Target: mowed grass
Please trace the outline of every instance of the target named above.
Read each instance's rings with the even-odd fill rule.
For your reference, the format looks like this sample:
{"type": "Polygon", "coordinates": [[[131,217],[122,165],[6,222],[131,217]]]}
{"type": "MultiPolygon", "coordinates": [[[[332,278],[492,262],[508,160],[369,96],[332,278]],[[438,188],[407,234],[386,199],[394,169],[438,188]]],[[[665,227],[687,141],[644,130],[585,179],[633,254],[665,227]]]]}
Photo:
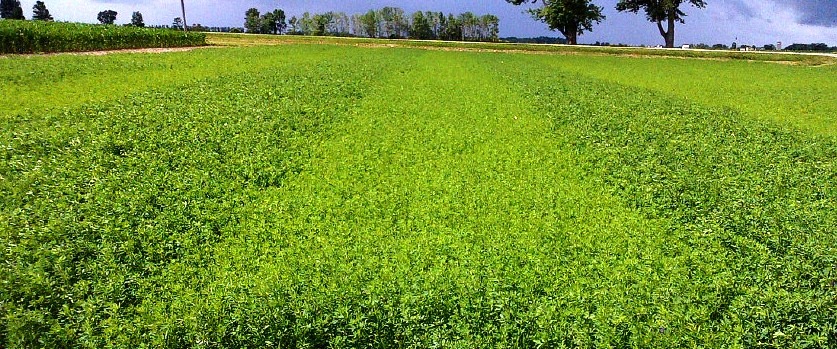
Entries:
{"type": "MultiPolygon", "coordinates": [[[[660,72],[649,68],[650,62],[630,58],[557,56],[301,45],[214,50],[158,56],[60,57],[81,67],[98,64],[125,79],[148,72],[158,83],[135,86],[66,67],[68,79],[52,83],[18,76],[20,91],[52,91],[58,102],[46,109],[32,100],[6,107],[2,137],[0,228],[3,266],[0,276],[0,340],[7,347],[506,347],[510,348],[837,347],[837,140],[815,126],[830,119],[829,108],[812,109],[811,120],[764,113],[710,98],[710,90],[697,82],[672,89],[651,86],[660,72]],[[79,102],[72,98],[72,82],[81,80],[111,88],[79,102]],[[604,69],[615,63],[626,68],[603,76],[583,71],[584,65],[604,69]],[[120,69],[137,63],[135,72],[120,69]]],[[[669,69],[680,67],[697,80],[700,71],[736,72],[751,67],[785,85],[813,84],[824,91],[833,90],[834,80],[796,80],[799,67],[711,61],[657,60],[669,69]]],[[[38,70],[59,57],[3,62],[38,70]]],[[[769,104],[773,90],[738,88],[769,104]]],[[[793,108],[793,99],[778,107],[793,108]]]]}

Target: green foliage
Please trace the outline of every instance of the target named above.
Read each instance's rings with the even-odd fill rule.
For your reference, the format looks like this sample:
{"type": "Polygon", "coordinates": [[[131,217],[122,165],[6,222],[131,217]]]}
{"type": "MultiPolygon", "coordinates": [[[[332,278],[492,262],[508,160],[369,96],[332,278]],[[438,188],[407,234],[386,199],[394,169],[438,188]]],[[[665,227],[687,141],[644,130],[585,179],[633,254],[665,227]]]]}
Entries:
{"type": "Polygon", "coordinates": [[[0,0],[0,18],[4,19],[19,20],[25,20],[22,7],[19,0],[0,0]]]}
{"type": "Polygon", "coordinates": [[[369,68],[351,70],[362,62],[346,54],[313,64],[314,56],[293,59],[294,63],[230,77],[195,81],[185,88],[167,88],[138,94],[100,106],[90,105],[65,112],[60,118],[75,125],[67,128],[37,126],[49,120],[32,121],[25,126],[5,129],[0,139],[12,148],[3,148],[4,163],[0,170],[3,180],[2,246],[14,248],[3,254],[2,316],[4,333],[8,333],[6,347],[55,346],[100,346],[132,340],[139,344],[146,329],[137,315],[152,290],[163,286],[167,264],[197,263],[214,257],[202,254],[214,244],[236,235],[238,212],[260,192],[281,186],[285,177],[299,174],[302,160],[307,159],[308,144],[361,95],[362,89],[384,67],[394,65],[399,59],[366,59],[369,68]],[[48,161],[42,186],[34,197],[23,192],[38,162],[48,161]],[[33,141],[45,146],[31,148],[33,141]],[[215,96],[227,95],[209,103],[215,96]]]}
{"type": "Polygon", "coordinates": [[[101,24],[106,25],[110,25],[114,24],[118,14],[116,11],[110,10],[106,10],[98,13],[97,18],[97,19],[101,24]]]}
{"type": "Polygon", "coordinates": [[[685,14],[680,7],[685,4],[694,6],[698,8],[704,8],[707,2],[703,0],[669,0],[665,1],[651,0],[620,0],[616,7],[617,11],[625,11],[635,13],[642,11],[645,12],[647,20],[653,22],[663,22],[670,19],[683,23],[685,14]]]}
{"type": "MultiPolygon", "coordinates": [[[[530,9],[529,12],[534,18],[547,24],[550,30],[558,30],[567,38],[568,44],[574,45],[577,44],[577,37],[587,31],[591,31],[594,23],[599,23],[606,18],[602,13],[602,8],[594,4],[589,0],[558,0],[556,1],[543,1],[543,7],[530,9]]],[[[530,0],[507,0],[507,2],[518,5],[530,2],[530,0]]],[[[534,0],[533,3],[537,3],[539,0],[534,0]]]]}
{"type": "Polygon", "coordinates": [[[703,8],[707,5],[705,0],[667,0],[663,1],[657,0],[621,0],[616,4],[616,9],[621,12],[628,12],[637,13],[641,11],[645,12],[647,20],[657,24],[660,34],[665,38],[666,46],[670,48],[674,47],[674,31],[676,22],[684,23],[684,18],[686,15],[681,8],[682,5],[691,5],[699,8],[703,8]],[[667,23],[667,27],[663,27],[663,23],[667,23]]]}
{"type": "Polygon", "coordinates": [[[50,13],[43,1],[37,1],[33,7],[33,20],[52,21],[54,20],[52,15],[50,13]]]}
{"type": "Polygon", "coordinates": [[[131,21],[131,25],[135,27],[145,27],[143,16],[139,11],[135,11],[132,15],[131,21]]]}
{"type": "Polygon", "coordinates": [[[260,20],[261,24],[260,25],[261,27],[260,32],[264,34],[282,34],[285,30],[287,26],[285,12],[281,9],[277,9],[271,12],[268,12],[261,16],[260,20]]]}
{"type": "Polygon", "coordinates": [[[299,19],[292,18],[291,27],[292,34],[320,36],[358,37],[375,38],[402,39],[406,38],[424,40],[472,41],[496,42],[499,38],[499,17],[492,15],[476,15],[470,12],[466,12],[457,16],[450,14],[446,17],[443,13],[429,12],[416,12],[411,15],[407,15],[402,8],[386,6],[378,10],[370,10],[363,14],[348,15],[344,12],[306,13],[299,19]]]}
{"type": "Polygon", "coordinates": [[[28,53],[69,52],[139,48],[168,47],[198,46],[205,45],[205,34],[191,33],[187,34],[169,30],[67,23],[61,23],[37,21],[0,21],[0,53],[28,53]]]}
{"type": "MultiPolygon", "coordinates": [[[[37,100],[0,120],[0,268],[0,347],[367,348],[371,347],[526,348],[836,347],[837,343],[837,187],[834,183],[837,140],[765,122],[739,110],[683,97],[706,92],[684,83],[675,94],[574,73],[597,64],[618,66],[634,81],[630,67],[659,67],[634,58],[571,57],[284,44],[280,47],[231,48],[155,56],[11,58],[0,62],[0,91],[35,92],[35,84],[69,97],[67,90],[101,82],[100,99],[51,110],[37,109],[37,100]],[[148,76],[149,86],[119,85],[116,81],[134,79],[133,73],[148,76]],[[62,77],[60,82],[42,79],[37,74],[62,77]]],[[[685,70],[750,72],[742,62],[655,60],[685,70]]],[[[801,67],[759,65],[752,68],[787,84],[799,83],[801,67]]],[[[753,87],[749,99],[772,98],[753,87]]],[[[815,80],[830,91],[833,80],[815,80]]]]}
{"type": "MultiPolygon", "coordinates": [[[[829,66],[837,63],[837,58],[829,56],[815,55],[776,54],[759,52],[718,51],[672,50],[661,50],[652,48],[585,46],[587,45],[568,46],[496,43],[471,43],[432,41],[411,41],[348,37],[315,37],[256,35],[233,35],[213,33],[207,33],[207,39],[212,45],[235,46],[289,44],[316,44],[351,45],[365,45],[393,47],[420,48],[435,50],[443,50],[448,49],[478,51],[527,52],[580,55],[584,58],[603,55],[625,57],[668,57],[767,62],[781,62],[795,65],[816,66],[829,66]]],[[[460,32],[456,34],[444,34],[443,41],[450,35],[462,37],[460,32]]],[[[456,17],[452,16],[445,21],[457,21],[456,17]]],[[[670,82],[679,82],[675,79],[669,79],[670,82]]],[[[442,27],[450,29],[455,26],[442,27]]]]}
{"type": "Polygon", "coordinates": [[[428,20],[425,16],[423,12],[418,11],[412,14],[412,25],[410,31],[410,37],[416,39],[425,40],[433,38],[433,31],[428,20]]]}
{"type": "Polygon", "coordinates": [[[370,10],[364,14],[360,17],[359,21],[361,25],[362,32],[368,37],[372,37],[373,38],[378,37],[379,19],[378,12],[374,10],[370,10]]]}
{"type": "Polygon", "coordinates": [[[626,87],[557,72],[538,77],[527,71],[517,70],[509,73],[520,81],[515,88],[528,92],[534,104],[554,117],[554,126],[574,150],[593,159],[583,168],[602,177],[603,184],[632,207],[650,217],[664,219],[669,244],[686,248],[675,254],[692,262],[691,278],[704,289],[678,301],[700,300],[709,310],[705,322],[685,331],[676,347],[801,347],[830,348],[837,345],[837,248],[837,188],[833,180],[837,163],[837,143],[833,137],[812,137],[801,132],[758,122],[731,108],[709,108],[647,90],[626,87]],[[555,86],[554,81],[573,81],[555,86]]]}
{"type": "Polygon", "coordinates": [[[821,43],[801,44],[795,43],[788,46],[784,50],[791,51],[807,51],[818,52],[837,51],[837,47],[829,47],[826,43],[821,43]]]}
{"type": "MultiPolygon", "coordinates": [[[[710,63],[700,60],[646,58],[600,57],[594,59],[582,56],[565,56],[550,65],[550,69],[558,69],[623,85],[638,87],[681,98],[703,105],[734,109],[754,119],[800,129],[816,135],[837,136],[837,130],[834,126],[837,121],[837,99],[821,98],[831,93],[833,76],[837,73],[837,65],[813,66],[791,66],[760,62],[720,62],[710,63]]],[[[792,55],[783,55],[789,58],[799,57],[792,55]]]]}
{"type": "Polygon", "coordinates": [[[287,28],[286,16],[283,10],[277,9],[271,12],[266,12],[262,16],[257,8],[249,8],[245,14],[245,28],[248,33],[259,34],[282,34],[287,28]]]}
{"type": "Polygon", "coordinates": [[[251,8],[246,11],[245,16],[245,20],[244,27],[247,33],[261,33],[261,24],[260,13],[257,8],[251,8]]]}

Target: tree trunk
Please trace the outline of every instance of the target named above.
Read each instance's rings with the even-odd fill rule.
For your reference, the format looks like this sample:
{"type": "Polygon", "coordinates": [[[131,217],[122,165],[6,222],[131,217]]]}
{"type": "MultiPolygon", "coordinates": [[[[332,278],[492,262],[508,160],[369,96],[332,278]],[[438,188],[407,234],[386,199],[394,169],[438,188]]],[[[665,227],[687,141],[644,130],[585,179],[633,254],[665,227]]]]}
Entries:
{"type": "Polygon", "coordinates": [[[667,24],[668,30],[663,27],[662,21],[657,21],[658,27],[660,34],[664,37],[665,41],[665,47],[670,48],[674,48],[675,40],[675,22],[676,22],[674,10],[669,13],[667,20],[667,24]]]}
{"type": "Polygon", "coordinates": [[[665,36],[666,47],[669,48],[674,48],[675,42],[675,19],[673,15],[670,15],[668,19],[668,30],[665,36]]]}
{"type": "Polygon", "coordinates": [[[568,45],[577,45],[577,36],[578,36],[576,32],[571,31],[566,35],[565,35],[567,42],[568,45]]]}
{"type": "Polygon", "coordinates": [[[579,26],[577,24],[575,25],[565,26],[564,28],[560,30],[561,32],[565,37],[568,45],[577,45],[577,42],[578,32],[576,28],[579,26]]]}

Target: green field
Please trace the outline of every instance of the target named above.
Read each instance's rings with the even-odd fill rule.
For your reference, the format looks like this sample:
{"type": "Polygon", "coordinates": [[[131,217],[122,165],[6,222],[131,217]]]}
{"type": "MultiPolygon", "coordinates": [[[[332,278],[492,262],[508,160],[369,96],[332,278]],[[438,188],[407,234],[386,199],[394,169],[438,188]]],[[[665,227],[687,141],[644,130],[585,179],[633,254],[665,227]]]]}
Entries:
{"type": "Polygon", "coordinates": [[[287,43],[280,46],[213,48],[178,53],[0,58],[0,159],[0,347],[239,348],[837,348],[837,67],[726,60],[476,52],[287,43]]]}

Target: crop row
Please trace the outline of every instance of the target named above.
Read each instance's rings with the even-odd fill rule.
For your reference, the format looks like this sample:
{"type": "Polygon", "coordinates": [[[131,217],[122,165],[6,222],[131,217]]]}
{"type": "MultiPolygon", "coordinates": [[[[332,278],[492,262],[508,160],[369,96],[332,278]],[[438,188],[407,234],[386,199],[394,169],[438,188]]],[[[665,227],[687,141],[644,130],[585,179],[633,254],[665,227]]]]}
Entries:
{"type": "Polygon", "coordinates": [[[136,94],[116,101],[70,109],[43,121],[3,128],[0,169],[2,204],[0,229],[2,269],[0,273],[0,343],[5,347],[102,347],[122,334],[124,324],[146,325],[132,320],[137,308],[168,281],[160,276],[169,263],[196,262],[193,273],[202,270],[203,251],[227,236],[238,234],[236,211],[259,192],[282,185],[284,178],[298,173],[308,147],[355,100],[361,97],[366,86],[390,63],[364,57],[379,68],[348,69],[360,63],[354,55],[341,55],[340,61],[322,59],[315,65],[300,57],[284,65],[230,77],[201,80],[179,88],[162,88],[136,94]]]}
{"type": "MultiPolygon", "coordinates": [[[[216,62],[225,76],[168,85],[104,102],[75,104],[59,113],[24,108],[0,133],[0,347],[159,347],[522,348],[837,347],[837,287],[836,140],[758,122],[734,109],[693,103],[680,96],[591,78],[561,69],[561,58],[551,56],[300,45],[264,48],[206,50],[177,57],[216,62]]],[[[104,57],[73,57],[72,62],[110,62],[115,75],[126,79],[120,64],[136,64],[138,70],[155,71],[168,62],[123,62],[104,57]]],[[[193,61],[182,68],[207,76],[193,61]]],[[[709,69],[725,62],[689,62],[709,69]]],[[[9,74],[10,86],[29,77],[9,74]]]]}
{"type": "Polygon", "coordinates": [[[202,33],[186,33],[172,30],[89,24],[31,21],[4,20],[0,22],[0,54],[44,53],[57,52],[74,52],[104,50],[147,48],[160,48],[194,46],[201,46],[206,44],[206,36],[202,33]]]}
{"type": "Polygon", "coordinates": [[[759,122],[734,109],[705,107],[649,90],[629,87],[555,70],[546,75],[539,70],[520,68],[509,70],[505,73],[514,78],[518,89],[527,93],[543,114],[551,116],[556,129],[570,149],[588,155],[584,170],[597,175],[608,188],[627,205],[651,218],[667,221],[668,244],[680,247],[675,256],[688,260],[694,291],[681,293],[674,301],[683,304],[697,302],[709,310],[709,315],[677,346],[788,347],[837,348],[837,190],[837,144],[832,137],[810,136],[800,131],[759,122]],[[718,342],[708,341],[712,332],[723,333],[718,342]]]}

